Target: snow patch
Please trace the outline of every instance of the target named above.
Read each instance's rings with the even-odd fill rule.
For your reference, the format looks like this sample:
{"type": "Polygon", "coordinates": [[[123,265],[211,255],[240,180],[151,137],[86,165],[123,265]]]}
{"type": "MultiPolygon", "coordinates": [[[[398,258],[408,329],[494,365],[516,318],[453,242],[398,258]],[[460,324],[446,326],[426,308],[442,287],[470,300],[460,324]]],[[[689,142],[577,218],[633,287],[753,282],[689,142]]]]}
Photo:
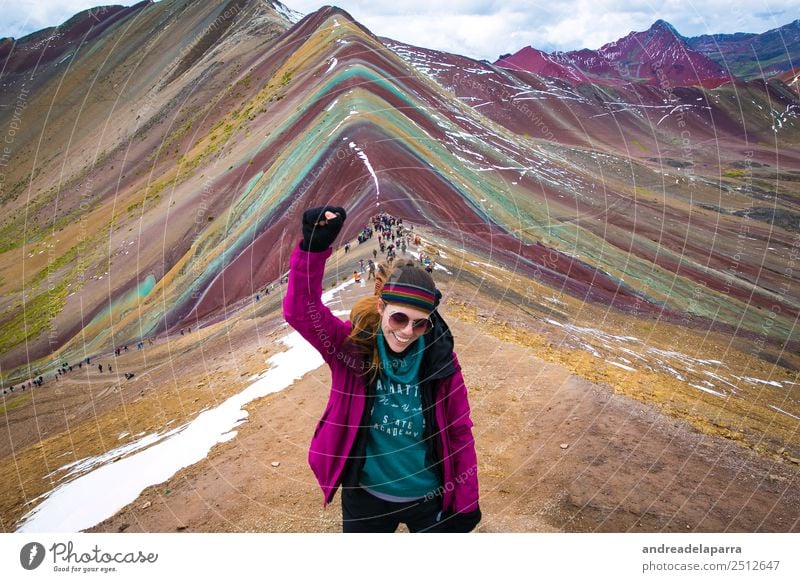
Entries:
{"type": "Polygon", "coordinates": [[[768,407],[776,411],[786,415],[797,420],[800,420],[800,417],[797,416],[772,405],[768,405],[768,407]]]}
{"type": "MultiPolygon", "coordinates": [[[[68,471],[61,480],[75,477],[35,499],[44,501],[24,516],[18,531],[26,533],[61,533],[82,531],[113,515],[119,510],[136,499],[146,487],[167,481],[181,468],[195,464],[205,458],[213,446],[230,440],[236,436],[235,428],[245,422],[248,415],[245,406],[256,399],[281,390],[323,364],[322,356],[297,332],[292,332],[278,340],[289,348],[271,357],[269,362],[272,367],[260,376],[253,384],[216,407],[203,412],[190,422],[164,433],[154,433],[100,455],[65,465],[52,474],[68,471]]],[[[349,280],[323,295],[323,302],[328,302],[340,291],[354,282],[349,280]]]]}
{"type": "Polygon", "coordinates": [[[608,363],[617,367],[627,370],[628,371],[635,372],[638,371],[634,368],[618,362],[610,361],[608,363]]]}
{"type": "Polygon", "coordinates": [[[701,385],[695,384],[691,384],[690,382],[689,386],[693,386],[691,387],[697,388],[705,392],[722,398],[726,397],[726,395],[722,393],[701,385]]]}
{"type": "Polygon", "coordinates": [[[333,57],[328,61],[330,65],[326,72],[326,74],[331,72],[335,67],[338,63],[338,59],[335,57],[333,57]]]}
{"type": "Polygon", "coordinates": [[[376,198],[380,198],[380,187],[379,183],[378,178],[366,154],[361,148],[351,141],[348,145],[364,163],[368,171],[372,177],[376,187],[376,198]]]}

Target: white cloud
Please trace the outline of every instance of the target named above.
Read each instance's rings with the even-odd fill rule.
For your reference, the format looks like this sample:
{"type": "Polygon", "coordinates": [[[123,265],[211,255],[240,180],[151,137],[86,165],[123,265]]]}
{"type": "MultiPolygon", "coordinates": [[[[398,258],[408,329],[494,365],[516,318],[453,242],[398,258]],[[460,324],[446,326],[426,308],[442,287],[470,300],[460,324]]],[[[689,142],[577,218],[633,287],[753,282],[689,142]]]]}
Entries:
{"type": "MultiPolygon", "coordinates": [[[[684,36],[740,32],[762,32],[785,25],[799,16],[796,9],[797,0],[754,0],[748,3],[725,0],[666,0],[644,1],[618,0],[555,0],[530,2],[462,0],[433,1],[427,0],[339,0],[334,3],[347,11],[378,36],[386,36],[399,41],[494,61],[502,53],[514,52],[527,45],[546,50],[594,49],[623,37],[632,31],[646,31],[658,18],[669,22],[684,36]]],[[[316,10],[321,4],[313,0],[286,0],[292,8],[305,13],[316,10]]]]}
{"type": "Polygon", "coordinates": [[[528,31],[518,31],[514,19],[508,18],[509,13],[483,15],[475,14],[452,14],[445,17],[422,19],[412,16],[372,17],[368,19],[373,25],[361,22],[379,36],[386,36],[395,40],[422,47],[451,52],[473,57],[494,59],[505,50],[516,50],[523,46],[528,35],[528,31]],[[444,18],[447,22],[446,28],[441,24],[444,18]]]}
{"type": "MultiPolygon", "coordinates": [[[[491,60],[504,53],[514,52],[528,45],[547,51],[599,47],[635,31],[647,30],[657,19],[667,20],[685,37],[716,33],[761,32],[787,24],[797,17],[797,0],[754,0],[748,3],[725,0],[556,0],[524,2],[505,0],[336,0],[329,2],[341,7],[377,35],[420,46],[491,60]]],[[[34,30],[59,24],[77,12],[101,2],[97,0],[0,0],[3,20],[0,24],[0,36],[19,37],[34,30]]],[[[289,7],[304,13],[315,11],[326,2],[318,0],[285,0],[289,7]]]]}
{"type": "MultiPolygon", "coordinates": [[[[0,37],[10,37],[19,38],[37,30],[61,24],[77,13],[92,7],[100,5],[120,4],[120,2],[104,2],[97,0],[46,0],[42,1],[26,0],[0,0],[0,12],[3,16],[0,26],[0,37]]],[[[122,2],[126,5],[131,5],[135,2],[122,2]]]]}

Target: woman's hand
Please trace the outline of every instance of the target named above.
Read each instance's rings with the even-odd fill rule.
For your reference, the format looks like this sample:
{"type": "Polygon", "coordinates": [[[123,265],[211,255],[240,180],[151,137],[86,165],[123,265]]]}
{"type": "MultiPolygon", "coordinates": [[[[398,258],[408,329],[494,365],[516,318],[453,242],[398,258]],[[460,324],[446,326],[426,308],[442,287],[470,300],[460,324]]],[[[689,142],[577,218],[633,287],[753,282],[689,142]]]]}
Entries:
{"type": "Polygon", "coordinates": [[[331,246],[338,235],[346,218],[346,212],[344,208],[332,206],[323,206],[306,210],[303,215],[302,222],[303,241],[301,243],[301,248],[306,251],[315,252],[322,252],[331,246]]]}

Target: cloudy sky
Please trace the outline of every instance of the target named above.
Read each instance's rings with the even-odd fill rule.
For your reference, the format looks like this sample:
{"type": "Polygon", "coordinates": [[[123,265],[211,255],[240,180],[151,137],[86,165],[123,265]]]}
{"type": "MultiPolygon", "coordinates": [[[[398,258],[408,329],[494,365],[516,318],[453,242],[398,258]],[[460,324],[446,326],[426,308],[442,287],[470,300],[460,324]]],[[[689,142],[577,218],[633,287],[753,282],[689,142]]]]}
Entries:
{"type": "MultiPolygon", "coordinates": [[[[647,30],[656,19],[667,20],[684,36],[716,33],[761,32],[782,26],[800,17],[797,0],[658,0],[650,1],[614,0],[328,0],[348,11],[374,33],[407,43],[494,61],[500,54],[514,52],[528,45],[547,51],[586,48],[595,49],[632,31],[647,30]]],[[[129,0],[0,0],[0,36],[20,37],[45,27],[57,25],[81,10],[100,4],[134,4],[129,0]]],[[[302,13],[314,12],[322,3],[318,0],[285,0],[284,4],[302,13]]]]}

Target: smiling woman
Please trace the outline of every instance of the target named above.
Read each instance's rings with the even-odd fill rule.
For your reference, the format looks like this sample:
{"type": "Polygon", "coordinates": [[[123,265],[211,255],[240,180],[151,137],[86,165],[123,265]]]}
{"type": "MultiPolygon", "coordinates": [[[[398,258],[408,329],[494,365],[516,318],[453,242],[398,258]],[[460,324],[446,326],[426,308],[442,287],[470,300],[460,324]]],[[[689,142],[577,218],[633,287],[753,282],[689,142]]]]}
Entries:
{"type": "Polygon", "coordinates": [[[477,463],[467,393],[449,328],[437,311],[440,295],[431,276],[411,261],[380,268],[374,295],[361,299],[352,309],[348,323],[340,320],[321,302],[322,282],[326,259],[347,215],[343,208],[329,206],[307,210],[303,217],[303,240],[292,254],[288,289],[284,302],[285,320],[320,352],[333,373],[328,405],[317,426],[310,446],[309,461],[325,496],[325,504],[330,503],[338,488],[342,487],[343,532],[393,532],[403,522],[413,532],[469,532],[480,522],[481,514],[478,503],[477,463]]]}

